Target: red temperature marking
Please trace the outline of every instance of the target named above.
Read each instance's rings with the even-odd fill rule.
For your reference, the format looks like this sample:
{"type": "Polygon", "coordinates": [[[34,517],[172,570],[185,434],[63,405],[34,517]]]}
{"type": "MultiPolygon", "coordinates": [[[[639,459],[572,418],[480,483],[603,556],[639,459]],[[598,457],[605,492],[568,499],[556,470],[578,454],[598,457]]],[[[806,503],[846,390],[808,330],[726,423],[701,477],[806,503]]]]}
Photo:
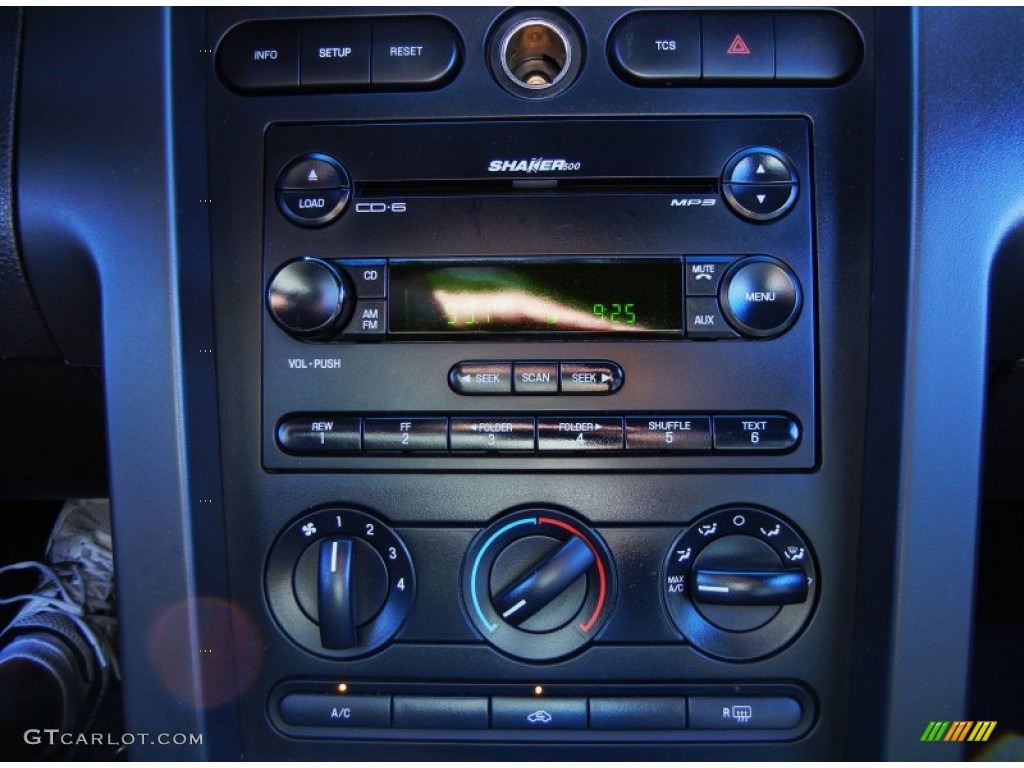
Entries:
{"type": "Polygon", "coordinates": [[[596,608],[588,620],[579,626],[584,633],[588,632],[596,621],[602,609],[606,593],[606,577],[602,561],[594,545],[580,532],[569,525],[558,520],[547,518],[538,518],[538,524],[551,524],[561,528],[582,539],[589,548],[594,556],[598,571],[599,579],[599,593],[596,608]]]}

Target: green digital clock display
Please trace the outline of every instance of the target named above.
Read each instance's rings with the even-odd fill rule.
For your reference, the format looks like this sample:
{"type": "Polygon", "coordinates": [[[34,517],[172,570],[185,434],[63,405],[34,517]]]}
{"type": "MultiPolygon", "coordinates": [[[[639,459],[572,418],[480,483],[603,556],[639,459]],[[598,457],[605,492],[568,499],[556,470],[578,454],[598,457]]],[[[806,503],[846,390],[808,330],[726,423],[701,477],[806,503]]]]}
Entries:
{"type": "Polygon", "coordinates": [[[681,262],[678,258],[562,259],[545,260],[391,260],[389,271],[389,334],[556,334],[576,335],[635,334],[661,335],[678,334],[682,329],[681,262]]]}

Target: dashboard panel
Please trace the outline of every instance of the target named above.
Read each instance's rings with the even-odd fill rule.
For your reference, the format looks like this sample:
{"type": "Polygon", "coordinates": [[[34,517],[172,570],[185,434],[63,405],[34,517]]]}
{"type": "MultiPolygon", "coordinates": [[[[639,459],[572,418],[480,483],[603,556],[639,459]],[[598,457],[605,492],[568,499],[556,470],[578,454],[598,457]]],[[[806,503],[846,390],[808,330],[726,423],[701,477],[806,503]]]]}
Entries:
{"type": "MultiPolygon", "coordinates": [[[[860,467],[829,459],[862,440],[870,247],[870,177],[854,170],[871,151],[846,137],[873,115],[870,57],[835,82],[782,89],[750,53],[743,68],[717,82],[707,57],[696,80],[666,74],[642,85],[622,79],[615,39],[640,56],[670,29],[679,53],[703,33],[773,45],[776,15],[663,12],[658,25],[623,10],[594,8],[541,14],[449,9],[412,35],[431,57],[432,28],[454,36],[456,73],[440,88],[375,84],[393,15],[350,11],[331,15],[339,51],[352,30],[371,26],[370,83],[305,86],[309,31],[322,26],[288,12],[280,22],[236,27],[248,14],[212,13],[210,35],[229,47],[243,30],[254,53],[273,49],[253,36],[299,32],[299,86],[236,92],[210,73],[211,152],[215,317],[232,349],[219,351],[226,532],[232,601],[246,609],[267,651],[240,706],[243,723],[272,722],[241,730],[244,748],[263,755],[327,756],[340,740],[351,755],[373,756],[412,740],[432,756],[477,754],[498,742],[513,755],[628,755],[638,740],[658,755],[680,740],[701,755],[771,749],[779,755],[827,754],[845,715],[845,667],[855,583],[839,575],[854,570],[860,467]],[[509,30],[528,23],[569,48],[579,65],[547,90],[507,90],[510,70],[493,65],[509,30]],[[777,316],[758,336],[735,316],[769,294],[777,316]],[[610,320],[615,303],[653,326],[650,334],[610,320]],[[707,265],[719,271],[701,283],[685,269],[707,265]],[[521,391],[555,379],[555,392],[521,391]],[[344,627],[317,621],[341,610],[344,627]]],[[[871,16],[842,21],[870,51],[871,16]]]]}
{"type": "MultiPolygon", "coordinates": [[[[969,142],[949,127],[965,104],[992,99],[999,67],[970,95],[943,57],[960,12],[904,10],[380,8],[147,9],[114,14],[34,9],[25,14],[18,126],[18,223],[26,271],[57,345],[104,367],[114,520],[118,562],[127,727],[207,734],[185,757],[272,759],[752,759],[930,758],[923,724],[964,715],[967,672],[935,661],[969,656],[986,333],[984,282],[949,281],[960,238],[973,238],[979,274],[1014,221],[1011,192],[959,234],[930,169],[969,142]],[[97,285],[102,347],[63,298],[70,270],[97,285]],[[91,62],[95,41],[126,41],[117,52],[91,62]],[[962,575],[956,589],[929,591],[950,568],[962,575]],[[55,67],[55,49],[87,68],[55,67]],[[86,125],[77,142],[67,140],[67,124],[86,125]],[[957,374],[944,394],[933,377],[957,374]]],[[[982,12],[975,53],[1000,38],[1001,11],[982,12]]],[[[1017,136],[1005,114],[998,136],[1017,136]]]]}

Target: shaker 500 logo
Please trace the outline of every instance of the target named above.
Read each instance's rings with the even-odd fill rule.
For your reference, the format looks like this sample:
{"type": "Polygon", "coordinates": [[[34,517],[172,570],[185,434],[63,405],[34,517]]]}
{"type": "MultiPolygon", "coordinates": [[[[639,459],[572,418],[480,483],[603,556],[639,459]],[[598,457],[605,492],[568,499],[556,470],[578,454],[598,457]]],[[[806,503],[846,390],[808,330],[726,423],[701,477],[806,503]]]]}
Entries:
{"type": "Polygon", "coordinates": [[[492,160],[488,166],[488,171],[493,173],[504,172],[519,172],[532,173],[562,171],[578,171],[581,167],[581,162],[571,162],[564,159],[555,159],[539,157],[538,158],[514,160],[492,160]]]}

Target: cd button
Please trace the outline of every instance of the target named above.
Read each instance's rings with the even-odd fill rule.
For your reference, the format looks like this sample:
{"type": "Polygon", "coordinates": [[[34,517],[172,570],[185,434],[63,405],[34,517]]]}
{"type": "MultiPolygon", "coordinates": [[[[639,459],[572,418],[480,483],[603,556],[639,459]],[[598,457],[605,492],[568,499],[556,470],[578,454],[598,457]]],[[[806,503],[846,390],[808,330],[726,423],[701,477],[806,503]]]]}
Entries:
{"type": "Polygon", "coordinates": [[[384,298],[386,294],[386,262],[382,259],[348,260],[338,263],[349,277],[354,288],[356,297],[361,299],[384,298]]]}
{"type": "Polygon", "coordinates": [[[516,394],[558,394],[559,368],[557,362],[514,362],[513,367],[513,385],[516,394]]]}
{"type": "Polygon", "coordinates": [[[361,446],[360,429],[360,419],[352,417],[335,417],[329,414],[316,414],[318,415],[295,416],[282,419],[278,426],[278,442],[282,449],[290,453],[312,454],[359,451],[361,446]]]}
{"type": "Polygon", "coordinates": [[[418,451],[445,452],[448,447],[447,435],[448,431],[447,418],[367,418],[364,424],[364,449],[368,451],[397,451],[401,452],[418,451]]]}
{"type": "Polygon", "coordinates": [[[334,86],[368,86],[370,82],[370,24],[362,22],[318,22],[303,25],[301,64],[301,83],[304,88],[334,86]]]}
{"type": "Polygon", "coordinates": [[[449,370],[449,385],[456,393],[464,395],[501,395],[510,394],[512,390],[512,365],[508,362],[500,362],[485,361],[481,362],[459,362],[449,370]]]}
{"type": "Polygon", "coordinates": [[[719,308],[718,301],[713,297],[705,298],[691,298],[686,300],[686,314],[687,338],[696,339],[722,339],[737,338],[738,334],[727,324],[719,308]]]}
{"type": "Polygon", "coordinates": [[[541,417],[537,419],[538,435],[538,448],[542,451],[572,451],[621,450],[623,445],[622,418],[579,416],[581,417],[541,417]]]}
{"type": "Polygon", "coordinates": [[[718,287],[722,276],[731,262],[735,261],[735,257],[690,257],[685,260],[686,289],[687,296],[715,296],[718,292],[718,287]]]}
{"type": "Polygon", "coordinates": [[[563,394],[611,394],[617,392],[623,384],[623,373],[621,367],[615,363],[602,361],[580,361],[576,362],[561,362],[560,369],[561,390],[563,394]]]}
{"type": "Polygon", "coordinates": [[[533,418],[515,418],[498,416],[477,419],[471,418],[450,418],[450,442],[452,451],[533,451],[535,447],[535,431],[533,418]]]}
{"type": "Polygon", "coordinates": [[[626,417],[626,430],[625,443],[627,451],[708,451],[712,448],[710,416],[689,416],[661,415],[649,416],[626,417]]]}

